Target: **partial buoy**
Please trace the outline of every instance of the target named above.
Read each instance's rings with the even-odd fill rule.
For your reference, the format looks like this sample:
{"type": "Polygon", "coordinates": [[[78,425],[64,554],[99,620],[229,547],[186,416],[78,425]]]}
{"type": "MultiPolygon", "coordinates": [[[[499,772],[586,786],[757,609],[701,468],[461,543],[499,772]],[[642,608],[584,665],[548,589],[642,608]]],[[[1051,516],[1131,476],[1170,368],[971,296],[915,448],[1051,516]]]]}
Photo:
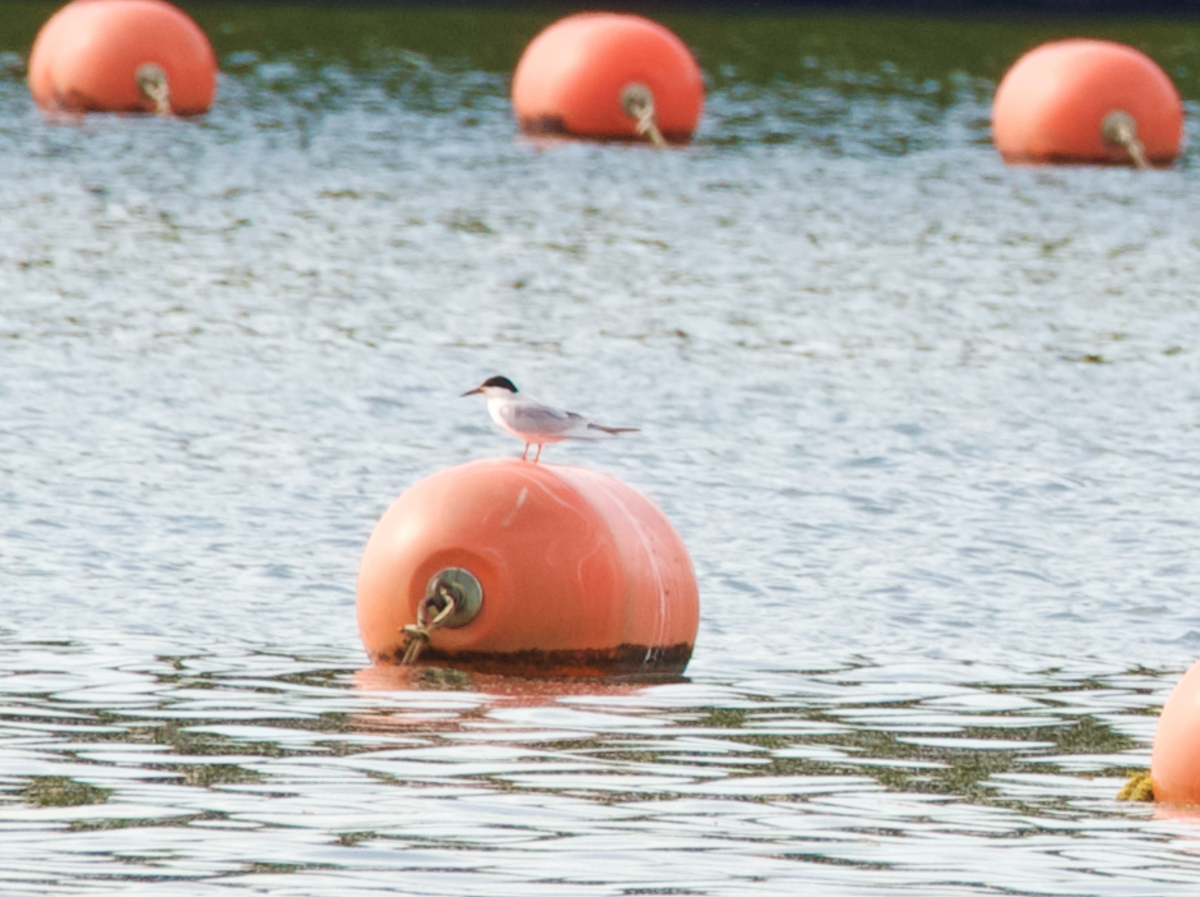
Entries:
{"type": "Polygon", "coordinates": [[[521,57],[513,77],[512,95],[515,113],[524,132],[536,135],[553,134],[605,140],[649,139],[657,145],[688,142],[698,124],[704,101],[704,85],[699,67],[683,42],[671,30],[638,15],[607,13],[579,13],[553,23],[534,38],[521,57]]]}
{"type": "Polygon", "coordinates": [[[377,663],[422,663],[480,672],[530,676],[665,676],[681,674],[690,658],[698,625],[698,591],[687,550],[662,512],[646,498],[613,477],[579,467],[529,463],[514,459],[485,459],[453,467],[422,480],[402,494],[378,522],[363,554],[357,585],[357,619],[367,654],[377,663]]]}
{"type": "Polygon", "coordinates": [[[1159,719],[1152,751],[1151,772],[1153,799],[1157,802],[1176,805],[1200,805],[1200,660],[1184,674],[1176,685],[1163,708],[1159,719]]]}
{"type": "Polygon", "coordinates": [[[164,0],[75,0],[51,16],[38,33],[30,54],[28,82],[35,102],[45,110],[71,112],[153,112],[185,116],[203,113],[211,107],[216,89],[216,59],[206,35],[190,17],[164,0]]]}
{"type": "Polygon", "coordinates": [[[992,109],[993,142],[1006,163],[1131,164],[1139,168],[1168,165],[1179,156],[1183,131],[1182,101],[1170,78],[1152,60],[1134,48],[1114,42],[1085,39],[1072,39],[1044,44],[1020,58],[999,83],[992,109]]]}

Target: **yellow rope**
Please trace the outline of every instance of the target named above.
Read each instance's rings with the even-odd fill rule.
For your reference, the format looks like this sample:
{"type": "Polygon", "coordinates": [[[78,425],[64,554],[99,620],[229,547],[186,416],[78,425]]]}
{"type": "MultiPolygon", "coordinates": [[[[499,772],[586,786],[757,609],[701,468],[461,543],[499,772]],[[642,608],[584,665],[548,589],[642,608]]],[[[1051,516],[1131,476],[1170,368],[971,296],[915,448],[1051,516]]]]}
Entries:
{"type": "Polygon", "coordinates": [[[1116,797],[1117,800],[1150,802],[1154,801],[1151,773],[1147,770],[1133,770],[1128,773],[1128,780],[1116,797]]]}

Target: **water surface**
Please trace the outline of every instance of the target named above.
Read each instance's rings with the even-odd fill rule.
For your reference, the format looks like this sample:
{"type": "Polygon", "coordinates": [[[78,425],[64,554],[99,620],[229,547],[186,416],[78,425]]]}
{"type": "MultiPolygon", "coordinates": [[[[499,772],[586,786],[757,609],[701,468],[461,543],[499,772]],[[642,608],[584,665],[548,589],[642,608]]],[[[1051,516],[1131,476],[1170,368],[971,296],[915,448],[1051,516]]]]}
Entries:
{"type": "Polygon", "coordinates": [[[1170,170],[1003,168],[987,139],[988,98],[1006,64],[1041,38],[1088,29],[1138,43],[1167,66],[1195,116],[1198,29],[1176,23],[984,22],[675,15],[669,22],[697,49],[711,92],[695,145],[679,152],[523,140],[511,122],[505,72],[549,14],[196,8],[223,61],[218,107],[192,123],[106,116],[51,122],[31,107],[19,57],[48,6],[11,4],[0,70],[0,806],[0,889],[6,894],[162,893],[703,894],[1175,895],[1195,891],[1198,828],[1188,819],[1112,800],[1127,769],[1147,764],[1157,707],[1200,650],[1197,433],[1195,151],[1170,170]],[[656,500],[689,544],[700,583],[703,619],[688,681],[650,686],[525,683],[432,670],[409,677],[366,669],[352,613],[357,560],[375,519],[407,485],[449,464],[521,449],[458,393],[500,372],[536,396],[643,432],[615,443],[550,447],[547,460],[608,470],[656,500]]]}

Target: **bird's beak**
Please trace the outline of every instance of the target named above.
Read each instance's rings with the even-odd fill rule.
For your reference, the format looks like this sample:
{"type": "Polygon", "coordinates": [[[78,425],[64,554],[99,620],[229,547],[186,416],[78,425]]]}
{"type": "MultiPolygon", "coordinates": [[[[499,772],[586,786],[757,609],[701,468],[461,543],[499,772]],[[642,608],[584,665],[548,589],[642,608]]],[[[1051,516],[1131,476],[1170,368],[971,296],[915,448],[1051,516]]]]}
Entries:
{"type": "Polygon", "coordinates": [[[482,386],[463,393],[459,397],[464,397],[476,394],[480,394],[482,391],[482,386]]]}

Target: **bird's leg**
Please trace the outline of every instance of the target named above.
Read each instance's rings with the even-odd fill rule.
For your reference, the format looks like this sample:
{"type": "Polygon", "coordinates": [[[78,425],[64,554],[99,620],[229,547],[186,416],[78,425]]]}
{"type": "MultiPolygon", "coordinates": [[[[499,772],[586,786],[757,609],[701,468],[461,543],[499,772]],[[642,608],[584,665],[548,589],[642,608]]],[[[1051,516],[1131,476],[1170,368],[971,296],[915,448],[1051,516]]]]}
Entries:
{"type": "Polygon", "coordinates": [[[523,461],[527,459],[528,450],[530,446],[530,443],[525,443],[525,446],[521,461],[523,461]]]}
{"type": "Polygon", "coordinates": [[[537,450],[536,455],[535,453],[534,463],[538,463],[540,456],[541,451],[543,447],[541,443],[538,443],[537,450]]]}

